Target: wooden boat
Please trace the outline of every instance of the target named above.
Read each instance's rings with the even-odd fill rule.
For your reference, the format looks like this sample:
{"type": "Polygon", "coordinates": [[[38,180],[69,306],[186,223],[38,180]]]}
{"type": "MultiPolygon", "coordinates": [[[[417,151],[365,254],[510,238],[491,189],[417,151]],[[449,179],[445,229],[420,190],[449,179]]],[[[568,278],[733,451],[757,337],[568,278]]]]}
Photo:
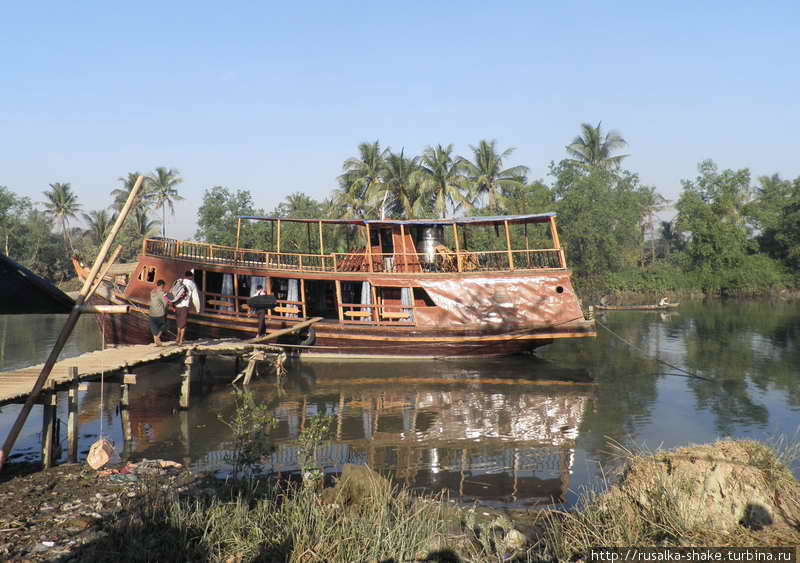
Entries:
{"type": "Polygon", "coordinates": [[[681,303],[667,303],[665,304],[641,305],[613,306],[609,305],[597,305],[593,308],[597,310],[615,310],[619,311],[630,310],[661,310],[678,308],[681,303]]]}
{"type": "Polygon", "coordinates": [[[129,315],[102,315],[105,342],[112,344],[149,342],[147,311],[150,292],[160,278],[170,287],[174,280],[191,268],[201,296],[201,312],[190,312],[187,338],[228,337],[255,337],[258,322],[245,303],[259,284],[276,297],[278,305],[267,314],[268,331],[285,328],[313,317],[324,318],[313,329],[282,343],[295,347],[305,357],[387,357],[408,358],[501,356],[531,350],[559,338],[595,337],[595,322],[584,318],[558,238],[555,214],[458,218],[443,220],[321,220],[268,217],[239,217],[235,247],[160,238],[144,239],[141,255],[126,283],[118,276],[105,282],[104,301],[131,306],[129,315]],[[273,251],[240,247],[242,226],[256,222],[269,237],[273,251]],[[503,242],[504,249],[477,251],[467,250],[477,228],[503,242]],[[295,245],[299,234],[307,234],[308,253],[284,252],[281,241],[289,233],[295,245]],[[530,249],[529,227],[537,242],[546,240],[550,248],[530,249]],[[353,240],[348,248],[358,248],[345,252],[325,251],[353,240]]]}

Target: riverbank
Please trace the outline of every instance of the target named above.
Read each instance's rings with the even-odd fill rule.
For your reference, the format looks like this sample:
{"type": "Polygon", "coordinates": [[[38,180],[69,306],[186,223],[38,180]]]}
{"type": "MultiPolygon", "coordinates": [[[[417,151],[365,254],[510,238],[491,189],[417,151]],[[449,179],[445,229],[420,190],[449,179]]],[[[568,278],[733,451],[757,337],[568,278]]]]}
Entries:
{"type": "Polygon", "coordinates": [[[183,470],[149,471],[134,478],[97,473],[85,466],[65,465],[51,470],[15,475],[0,484],[0,521],[3,538],[1,557],[13,560],[102,561],[106,560],[159,561],[209,560],[214,561],[479,561],[504,560],[524,561],[579,560],[591,546],[657,546],[661,547],[714,546],[800,546],[800,485],[787,467],[793,460],[788,449],[780,453],[756,441],[724,441],[645,455],[619,451],[625,460],[615,481],[602,493],[587,493],[576,511],[543,510],[503,512],[457,506],[440,497],[417,497],[363,466],[347,466],[334,486],[303,486],[298,480],[274,479],[257,482],[224,482],[183,470]]]}

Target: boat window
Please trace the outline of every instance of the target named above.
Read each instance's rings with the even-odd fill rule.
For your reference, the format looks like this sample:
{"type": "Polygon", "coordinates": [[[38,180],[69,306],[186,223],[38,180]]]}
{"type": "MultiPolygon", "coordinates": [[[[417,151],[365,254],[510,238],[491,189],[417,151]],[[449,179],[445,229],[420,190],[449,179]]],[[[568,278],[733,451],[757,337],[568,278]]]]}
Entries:
{"type": "Polygon", "coordinates": [[[147,283],[155,283],[156,277],[156,267],[151,267],[143,266],[138,276],[138,280],[143,281],[147,283]]]}

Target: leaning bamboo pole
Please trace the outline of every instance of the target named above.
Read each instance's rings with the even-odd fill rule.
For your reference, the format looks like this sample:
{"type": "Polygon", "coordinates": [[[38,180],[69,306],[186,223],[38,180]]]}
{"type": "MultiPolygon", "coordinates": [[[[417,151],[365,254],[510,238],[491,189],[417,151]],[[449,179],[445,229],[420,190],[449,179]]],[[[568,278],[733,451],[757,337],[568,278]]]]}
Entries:
{"type": "Polygon", "coordinates": [[[22,428],[28,416],[56,362],[58,357],[72,332],[82,312],[82,306],[88,297],[108,252],[137,198],[144,178],[140,175],[137,179],[131,191],[125,204],[100,250],[89,273],[84,282],[72,310],[57,339],[33,387],[8,434],[0,452],[0,470],[2,470],[7,456],[11,451],[22,428]]]}

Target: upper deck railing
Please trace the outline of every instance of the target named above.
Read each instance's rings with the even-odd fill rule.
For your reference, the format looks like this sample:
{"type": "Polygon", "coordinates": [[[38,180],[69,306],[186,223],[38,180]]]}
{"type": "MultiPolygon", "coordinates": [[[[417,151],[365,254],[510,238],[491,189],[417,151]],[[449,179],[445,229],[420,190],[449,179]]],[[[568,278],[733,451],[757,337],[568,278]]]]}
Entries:
{"type": "Polygon", "coordinates": [[[456,251],[440,248],[433,255],[401,252],[378,254],[365,249],[359,252],[318,254],[274,252],[238,248],[197,242],[166,239],[145,239],[143,243],[143,255],[163,257],[210,265],[227,265],[266,270],[280,270],[290,272],[325,272],[338,273],[371,272],[385,274],[424,273],[485,272],[506,272],[522,270],[562,269],[566,267],[562,249],[539,249],[484,251],[456,251]]]}

